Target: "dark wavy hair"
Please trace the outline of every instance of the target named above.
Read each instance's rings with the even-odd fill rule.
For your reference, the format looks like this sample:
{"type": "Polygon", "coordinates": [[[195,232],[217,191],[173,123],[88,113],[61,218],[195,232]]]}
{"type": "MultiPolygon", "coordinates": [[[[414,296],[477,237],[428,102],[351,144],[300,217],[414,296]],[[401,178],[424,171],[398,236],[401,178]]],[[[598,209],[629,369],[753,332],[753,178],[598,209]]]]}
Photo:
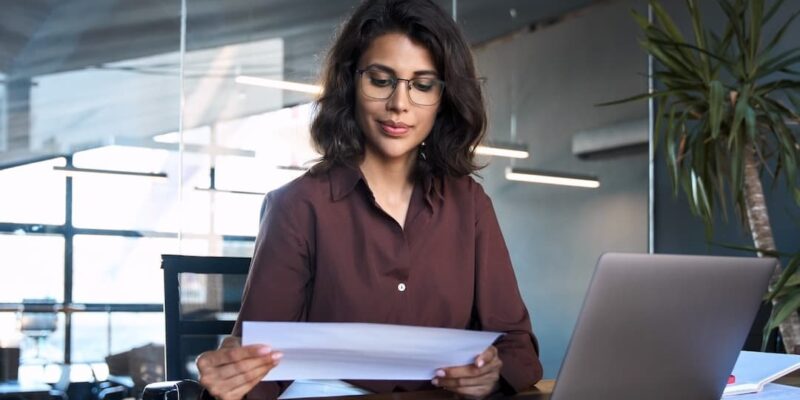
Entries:
{"type": "Polygon", "coordinates": [[[433,127],[425,143],[425,157],[419,157],[415,172],[416,176],[466,176],[482,168],[474,163],[474,148],[483,137],[486,127],[486,113],[479,79],[477,78],[470,48],[457,25],[446,12],[431,0],[365,0],[342,27],[327,57],[322,76],[323,93],[316,103],[316,112],[310,129],[313,143],[322,156],[319,163],[312,168],[312,173],[329,170],[335,164],[357,165],[364,155],[365,138],[355,118],[356,87],[356,70],[358,61],[374,39],[388,33],[404,34],[427,49],[432,55],[436,68],[446,85],[433,127]]]}

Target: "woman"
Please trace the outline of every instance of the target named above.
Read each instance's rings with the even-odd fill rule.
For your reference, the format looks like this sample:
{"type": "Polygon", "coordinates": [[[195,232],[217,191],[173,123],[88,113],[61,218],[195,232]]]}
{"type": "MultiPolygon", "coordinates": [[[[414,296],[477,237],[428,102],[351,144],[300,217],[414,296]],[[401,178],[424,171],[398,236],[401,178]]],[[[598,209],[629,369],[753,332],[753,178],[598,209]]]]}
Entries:
{"type": "Polygon", "coordinates": [[[470,50],[456,24],[432,0],[368,0],[361,4],[343,28],[328,56],[324,78],[324,90],[311,128],[312,138],[323,159],[307,174],[268,195],[241,310],[232,338],[227,338],[220,349],[202,354],[197,361],[202,383],[212,394],[223,399],[266,398],[320,395],[326,391],[297,393],[298,386],[335,389],[334,394],[402,391],[444,388],[465,397],[482,398],[498,391],[513,393],[536,383],[542,375],[537,346],[490,199],[470,176],[476,169],[473,149],[484,133],[486,120],[484,105],[470,50]],[[430,381],[296,382],[286,391],[289,382],[258,382],[278,364],[282,353],[265,346],[239,346],[243,320],[337,322],[368,322],[500,331],[507,334],[475,359],[474,364],[441,369],[430,381]]]}

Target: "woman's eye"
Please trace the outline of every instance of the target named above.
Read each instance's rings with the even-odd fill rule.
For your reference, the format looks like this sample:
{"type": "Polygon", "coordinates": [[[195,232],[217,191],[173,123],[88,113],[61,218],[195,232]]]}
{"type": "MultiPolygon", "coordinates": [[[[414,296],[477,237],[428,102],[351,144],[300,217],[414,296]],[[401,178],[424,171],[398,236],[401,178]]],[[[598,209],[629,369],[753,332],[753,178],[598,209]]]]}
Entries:
{"type": "Polygon", "coordinates": [[[372,85],[380,87],[384,87],[391,86],[393,80],[389,79],[374,77],[370,77],[370,81],[372,85]]]}
{"type": "Polygon", "coordinates": [[[424,92],[430,91],[434,88],[435,84],[433,81],[413,81],[413,87],[418,90],[424,92]]]}

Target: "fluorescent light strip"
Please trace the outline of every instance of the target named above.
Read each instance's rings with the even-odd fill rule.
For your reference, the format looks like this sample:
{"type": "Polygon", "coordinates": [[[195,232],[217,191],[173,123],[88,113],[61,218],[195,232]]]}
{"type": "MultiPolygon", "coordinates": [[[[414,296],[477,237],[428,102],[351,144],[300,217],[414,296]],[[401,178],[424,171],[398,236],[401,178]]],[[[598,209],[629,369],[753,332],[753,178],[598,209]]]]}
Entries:
{"type": "Polygon", "coordinates": [[[295,165],[280,165],[276,166],[276,168],[284,170],[295,171],[300,171],[304,172],[309,170],[309,168],[295,165]]]}
{"type": "Polygon", "coordinates": [[[597,177],[575,175],[561,174],[511,167],[507,167],[505,171],[505,175],[508,180],[525,182],[567,186],[589,188],[597,188],[601,185],[597,177]]]}
{"type": "Polygon", "coordinates": [[[264,196],[267,194],[263,192],[242,191],[238,190],[230,190],[213,188],[209,188],[195,187],[195,190],[216,193],[238,194],[245,195],[251,195],[264,196]]]}
{"type": "Polygon", "coordinates": [[[322,93],[322,86],[292,82],[247,76],[240,75],[235,78],[235,82],[243,84],[286,90],[313,94],[317,95],[322,93]]]}
{"type": "Polygon", "coordinates": [[[54,166],[53,170],[64,174],[69,177],[73,177],[81,175],[113,176],[111,175],[119,176],[151,179],[156,180],[166,180],[168,176],[166,173],[151,173],[127,171],[122,171],[98,169],[54,166]]]}
{"type": "Polygon", "coordinates": [[[515,158],[528,158],[529,156],[527,145],[516,143],[488,142],[485,142],[475,147],[475,153],[481,155],[515,158]]]}

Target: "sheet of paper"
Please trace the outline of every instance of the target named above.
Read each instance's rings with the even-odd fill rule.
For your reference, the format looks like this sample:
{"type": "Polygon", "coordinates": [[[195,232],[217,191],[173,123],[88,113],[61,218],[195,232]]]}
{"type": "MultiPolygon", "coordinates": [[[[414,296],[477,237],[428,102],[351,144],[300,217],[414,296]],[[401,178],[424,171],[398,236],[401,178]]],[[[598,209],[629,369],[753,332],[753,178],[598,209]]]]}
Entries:
{"type": "Polygon", "coordinates": [[[285,354],[278,366],[268,373],[264,380],[324,379],[428,380],[433,378],[438,368],[470,364],[502,334],[493,332],[378,324],[354,323],[319,323],[255,322],[247,321],[243,323],[242,345],[265,344],[285,354]]]}
{"type": "Polygon", "coordinates": [[[757,393],[734,395],[724,395],[721,400],[797,400],[800,396],[800,387],[795,387],[772,383],[766,384],[761,392],[757,393]]]}

